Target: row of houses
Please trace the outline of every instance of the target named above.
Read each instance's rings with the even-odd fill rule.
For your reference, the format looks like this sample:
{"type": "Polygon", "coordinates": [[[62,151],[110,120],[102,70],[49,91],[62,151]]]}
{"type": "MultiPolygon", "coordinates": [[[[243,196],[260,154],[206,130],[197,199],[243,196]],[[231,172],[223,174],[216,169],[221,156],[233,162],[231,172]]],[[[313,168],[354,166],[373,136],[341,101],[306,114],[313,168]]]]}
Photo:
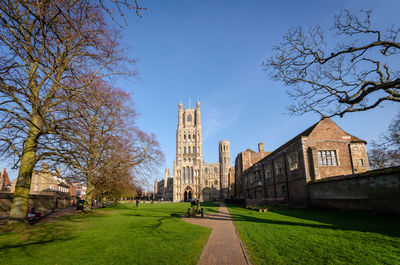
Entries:
{"type": "MultiPolygon", "coordinates": [[[[50,171],[48,165],[45,163],[43,163],[40,170],[33,170],[30,190],[30,194],[51,194],[53,193],[68,194],[73,197],[85,198],[86,193],[86,185],[79,182],[72,182],[62,177],[60,170],[56,170],[55,172],[50,171]]],[[[14,192],[17,179],[11,182],[10,181],[8,174],[4,167],[0,175],[0,192],[8,192],[12,193],[14,192]]]]}
{"type": "Polygon", "coordinates": [[[306,187],[308,182],[329,178],[333,176],[348,175],[369,171],[369,165],[366,147],[366,141],[350,134],[342,129],[329,118],[323,117],[322,119],[273,151],[269,152],[264,151],[264,146],[261,142],[258,147],[258,152],[249,149],[236,155],[235,166],[229,170],[229,198],[245,199],[266,200],[299,204],[307,204],[308,196],[306,187]]]}

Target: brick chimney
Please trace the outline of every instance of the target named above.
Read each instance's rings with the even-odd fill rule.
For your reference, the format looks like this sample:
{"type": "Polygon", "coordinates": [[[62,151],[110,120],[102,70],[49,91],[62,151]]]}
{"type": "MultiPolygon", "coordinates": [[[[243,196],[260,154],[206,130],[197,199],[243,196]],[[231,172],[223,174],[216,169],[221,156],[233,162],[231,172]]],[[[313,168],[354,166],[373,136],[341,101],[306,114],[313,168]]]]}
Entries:
{"type": "Polygon", "coordinates": [[[261,141],[258,145],[258,152],[260,153],[264,152],[264,145],[261,141]]]}

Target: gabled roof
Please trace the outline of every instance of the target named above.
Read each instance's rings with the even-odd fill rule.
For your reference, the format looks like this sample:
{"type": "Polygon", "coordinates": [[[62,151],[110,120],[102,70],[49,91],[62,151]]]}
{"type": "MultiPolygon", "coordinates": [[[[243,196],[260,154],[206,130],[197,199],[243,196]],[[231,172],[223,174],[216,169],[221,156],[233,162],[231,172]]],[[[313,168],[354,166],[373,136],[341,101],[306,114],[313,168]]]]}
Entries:
{"type": "MultiPolygon", "coordinates": [[[[279,152],[285,148],[290,145],[295,141],[303,137],[307,137],[312,133],[319,123],[323,121],[325,119],[331,119],[328,117],[322,117],[319,121],[297,135],[284,144],[279,147],[270,154],[265,157],[275,154],[279,152]]],[[[335,123],[332,121],[336,126],[351,137],[350,141],[353,142],[365,142],[366,144],[366,141],[357,137],[354,136],[346,132],[342,129],[335,123]]]]}

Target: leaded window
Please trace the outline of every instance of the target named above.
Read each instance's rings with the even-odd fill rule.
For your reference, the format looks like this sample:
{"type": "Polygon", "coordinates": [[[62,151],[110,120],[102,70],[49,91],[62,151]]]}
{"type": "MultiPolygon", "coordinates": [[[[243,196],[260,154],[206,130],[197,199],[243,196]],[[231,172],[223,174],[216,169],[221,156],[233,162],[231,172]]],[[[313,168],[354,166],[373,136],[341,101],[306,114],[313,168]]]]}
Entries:
{"type": "Polygon", "coordinates": [[[320,150],[319,152],[318,150],[318,155],[319,165],[322,166],[336,166],[338,165],[337,161],[337,157],[336,150],[320,150]]]}

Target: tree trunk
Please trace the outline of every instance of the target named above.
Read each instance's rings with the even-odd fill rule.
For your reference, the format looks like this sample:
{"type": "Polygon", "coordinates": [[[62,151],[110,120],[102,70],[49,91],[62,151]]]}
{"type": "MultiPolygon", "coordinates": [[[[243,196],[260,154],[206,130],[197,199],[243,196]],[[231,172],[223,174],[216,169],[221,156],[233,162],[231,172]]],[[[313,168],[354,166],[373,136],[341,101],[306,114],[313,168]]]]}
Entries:
{"type": "Polygon", "coordinates": [[[13,200],[9,217],[8,224],[27,224],[26,217],[28,212],[29,202],[29,196],[33,169],[35,165],[36,161],[37,137],[31,135],[28,138],[24,150],[23,154],[21,158],[21,162],[17,180],[14,193],[13,200]]]}
{"type": "Polygon", "coordinates": [[[84,206],[83,211],[86,212],[90,212],[92,209],[92,202],[94,190],[94,186],[91,184],[90,177],[88,177],[87,184],[86,194],[84,206]]]}

